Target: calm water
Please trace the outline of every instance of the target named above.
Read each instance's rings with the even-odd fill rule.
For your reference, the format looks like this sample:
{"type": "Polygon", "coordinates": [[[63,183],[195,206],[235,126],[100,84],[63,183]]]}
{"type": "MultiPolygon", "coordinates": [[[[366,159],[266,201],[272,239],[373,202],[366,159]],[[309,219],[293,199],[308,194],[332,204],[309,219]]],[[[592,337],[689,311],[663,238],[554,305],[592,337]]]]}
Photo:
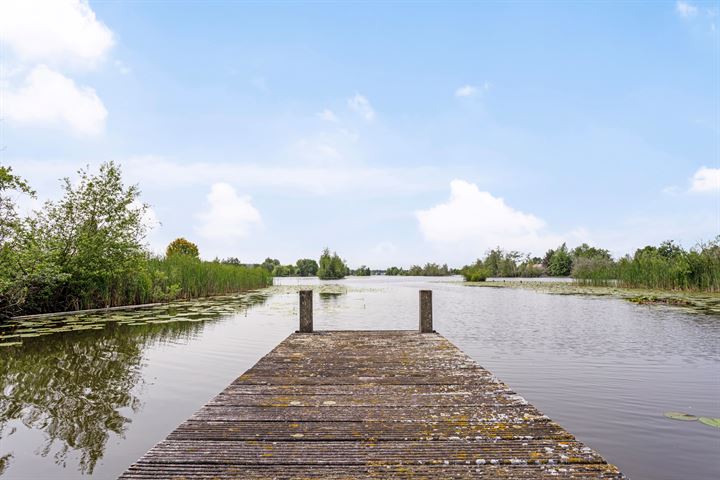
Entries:
{"type": "Polygon", "coordinates": [[[559,423],[621,468],[632,479],[714,479],[720,477],[720,430],[698,423],[664,419],[663,412],[673,410],[720,418],[720,318],[654,306],[641,306],[615,299],[542,294],[527,290],[468,287],[443,279],[370,277],[349,279],[330,284],[304,279],[285,279],[262,295],[200,305],[90,319],[69,319],[62,331],[88,322],[93,329],[49,334],[54,326],[40,327],[41,337],[25,336],[20,346],[0,348],[0,465],[4,467],[3,478],[52,479],[91,477],[112,479],[297,327],[297,285],[312,283],[317,285],[315,323],[317,329],[414,329],[417,325],[417,289],[433,288],[436,329],[559,423]],[[212,310],[212,316],[197,313],[212,310]]]}

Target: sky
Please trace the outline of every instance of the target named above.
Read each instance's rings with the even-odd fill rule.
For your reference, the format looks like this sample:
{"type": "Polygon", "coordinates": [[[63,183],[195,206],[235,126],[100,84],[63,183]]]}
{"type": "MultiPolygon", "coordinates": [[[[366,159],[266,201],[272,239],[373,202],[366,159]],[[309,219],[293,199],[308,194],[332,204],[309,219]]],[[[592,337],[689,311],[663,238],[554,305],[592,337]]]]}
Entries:
{"type": "Polygon", "coordinates": [[[160,253],[177,236],[198,243],[202,258],[233,257],[256,263],[269,256],[290,264],[303,257],[317,258],[324,246],[336,251],[354,268],[362,264],[375,268],[437,262],[462,267],[496,246],[538,255],[566,241],[570,248],[586,241],[620,255],[672,238],[687,248],[720,235],[720,2],[621,2],[312,2],[148,1],[0,0],[0,162],[28,180],[38,193],[37,199],[16,197],[25,213],[60,195],[60,179],[111,160],[121,165],[127,183],[137,183],[148,206],[148,248],[160,253]]]}

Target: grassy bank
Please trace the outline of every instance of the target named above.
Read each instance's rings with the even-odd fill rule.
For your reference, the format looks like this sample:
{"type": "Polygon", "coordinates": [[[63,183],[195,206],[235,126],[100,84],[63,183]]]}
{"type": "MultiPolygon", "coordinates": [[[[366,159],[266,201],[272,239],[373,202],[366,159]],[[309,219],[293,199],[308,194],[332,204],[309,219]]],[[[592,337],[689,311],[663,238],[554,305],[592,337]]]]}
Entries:
{"type": "Polygon", "coordinates": [[[518,288],[536,291],[542,293],[565,295],[576,295],[609,296],[623,299],[640,304],[651,304],[668,305],[687,309],[694,312],[720,315],[720,293],[715,292],[686,291],[620,287],[616,286],[603,286],[584,284],[577,282],[543,282],[528,280],[520,281],[494,282],[465,282],[467,286],[493,288],[518,288]]]}

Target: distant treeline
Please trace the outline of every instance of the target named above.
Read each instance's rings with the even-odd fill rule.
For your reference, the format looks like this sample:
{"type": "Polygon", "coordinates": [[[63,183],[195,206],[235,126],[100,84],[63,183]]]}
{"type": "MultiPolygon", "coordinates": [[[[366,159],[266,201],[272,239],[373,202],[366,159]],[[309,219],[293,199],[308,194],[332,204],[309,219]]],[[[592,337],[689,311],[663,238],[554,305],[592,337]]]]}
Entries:
{"type": "Polygon", "coordinates": [[[137,304],[228,293],[265,286],[273,282],[267,270],[223,263],[200,261],[196,246],[184,240],[178,240],[169,246],[165,256],[160,258],[148,252],[144,245],[146,229],[144,218],[148,207],[140,202],[138,186],[124,186],[118,166],[111,162],[102,164],[97,175],[82,169],[75,181],[65,178],[62,185],[63,195],[59,200],[46,202],[42,209],[26,217],[21,217],[13,200],[18,193],[30,196],[36,195],[27,182],[12,173],[11,168],[0,166],[0,318],[13,315],[137,304]]]}
{"type": "Polygon", "coordinates": [[[493,249],[483,258],[463,268],[461,272],[467,281],[482,281],[489,277],[507,277],[570,276],[580,282],[595,285],[613,285],[622,287],[714,291],[720,291],[720,235],[715,240],[699,244],[687,251],[673,241],[666,241],[657,246],[647,246],[637,250],[632,254],[614,260],[609,251],[584,244],[569,251],[564,243],[556,249],[549,249],[543,258],[527,256],[515,251],[506,251],[500,248],[493,249]]]}
{"type": "Polygon", "coordinates": [[[427,263],[422,267],[418,265],[414,265],[407,269],[405,269],[393,266],[385,270],[385,274],[391,276],[448,276],[457,273],[456,271],[449,269],[447,264],[440,265],[433,263],[427,263]]]}

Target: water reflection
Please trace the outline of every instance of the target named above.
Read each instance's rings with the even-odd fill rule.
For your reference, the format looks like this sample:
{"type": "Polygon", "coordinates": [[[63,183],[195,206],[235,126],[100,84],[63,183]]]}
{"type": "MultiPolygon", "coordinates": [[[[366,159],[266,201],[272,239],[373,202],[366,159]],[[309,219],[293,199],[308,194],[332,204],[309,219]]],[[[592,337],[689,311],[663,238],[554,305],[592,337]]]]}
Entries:
{"type": "Polygon", "coordinates": [[[327,282],[310,279],[281,279],[282,284],[266,290],[258,297],[226,298],[148,310],[81,317],[29,320],[0,326],[0,343],[22,342],[17,346],[0,348],[0,469],[13,478],[73,479],[92,473],[95,478],[114,478],[297,327],[297,290],[311,288],[315,291],[315,329],[416,329],[419,289],[433,289],[435,328],[542,410],[618,466],[632,479],[716,478],[720,467],[717,451],[720,431],[696,422],[678,422],[663,417],[665,411],[678,410],[700,415],[719,416],[720,321],[718,316],[690,314],[674,308],[639,305],[612,298],[549,295],[523,289],[471,288],[451,279],[369,277],[327,282]]]}
{"type": "MultiPolygon", "coordinates": [[[[113,434],[123,437],[132,415],[142,407],[142,397],[144,352],[152,346],[161,343],[189,341],[205,328],[204,324],[223,317],[219,312],[204,322],[189,321],[165,322],[167,313],[159,313],[158,308],[123,314],[127,322],[107,322],[102,329],[87,329],[56,335],[24,338],[22,345],[0,349],[0,438],[5,439],[13,435],[16,429],[12,424],[19,421],[27,428],[44,432],[44,442],[35,452],[43,457],[52,456],[56,464],[65,466],[70,455],[77,458],[77,470],[84,474],[92,474],[97,463],[103,456],[108,440],[113,434]]],[[[266,295],[251,295],[221,303],[224,310],[233,311],[265,302],[266,295]]],[[[180,304],[161,309],[172,312],[172,316],[188,315],[182,318],[193,319],[192,307],[180,304]]],[[[11,466],[14,452],[0,452],[0,475],[11,466]]],[[[87,316],[86,325],[98,316],[87,316]]],[[[55,325],[64,325],[65,321],[57,319],[55,325]]]]}

